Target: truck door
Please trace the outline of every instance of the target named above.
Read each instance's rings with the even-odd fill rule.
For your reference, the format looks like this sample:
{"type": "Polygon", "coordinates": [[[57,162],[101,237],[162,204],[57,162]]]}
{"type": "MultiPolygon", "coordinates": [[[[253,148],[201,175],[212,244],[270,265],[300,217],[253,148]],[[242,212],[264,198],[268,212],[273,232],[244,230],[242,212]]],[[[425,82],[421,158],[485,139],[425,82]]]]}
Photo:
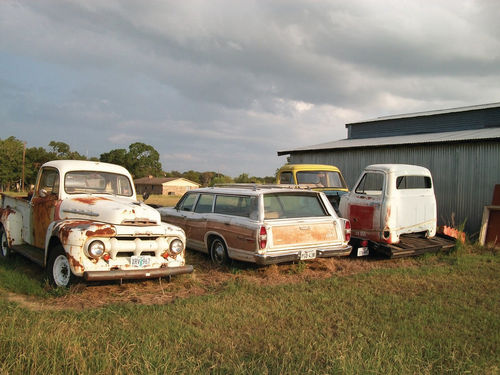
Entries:
{"type": "Polygon", "coordinates": [[[397,219],[396,228],[404,228],[407,233],[425,231],[427,227],[433,228],[436,218],[436,204],[431,177],[422,175],[401,175],[396,178],[396,193],[393,195],[399,199],[393,206],[397,207],[396,211],[397,219]]]}
{"type": "Polygon", "coordinates": [[[32,229],[34,246],[40,248],[45,248],[46,231],[51,222],[55,219],[58,202],[60,183],[59,174],[56,168],[43,168],[40,174],[36,189],[31,201],[32,210],[31,219],[31,225],[32,229]]]}
{"type": "Polygon", "coordinates": [[[381,172],[369,171],[364,174],[349,199],[348,210],[348,216],[351,223],[353,235],[362,238],[376,240],[380,240],[380,232],[383,230],[381,220],[381,210],[383,202],[385,179],[385,174],[381,172]]]}

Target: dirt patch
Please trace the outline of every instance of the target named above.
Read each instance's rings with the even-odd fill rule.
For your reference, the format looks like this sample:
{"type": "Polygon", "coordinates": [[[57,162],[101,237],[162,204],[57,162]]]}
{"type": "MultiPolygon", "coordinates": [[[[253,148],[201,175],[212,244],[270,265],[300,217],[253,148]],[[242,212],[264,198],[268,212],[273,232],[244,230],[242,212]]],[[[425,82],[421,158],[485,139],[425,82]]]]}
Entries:
{"type": "Polygon", "coordinates": [[[179,298],[214,293],[222,289],[227,282],[238,279],[261,285],[273,285],[294,283],[337,276],[341,277],[377,269],[383,269],[399,267],[414,267],[419,263],[413,258],[391,260],[387,259],[365,258],[328,258],[289,264],[272,265],[263,267],[237,262],[227,267],[218,267],[212,264],[207,255],[190,252],[187,263],[194,265],[194,272],[189,275],[174,276],[171,281],[164,279],[125,281],[121,284],[117,281],[109,282],[82,282],[72,286],[67,294],[63,296],[44,299],[38,299],[12,293],[7,293],[7,299],[31,310],[61,310],[65,309],[80,310],[100,307],[112,304],[134,303],[143,305],[164,304],[171,302],[179,298]]]}

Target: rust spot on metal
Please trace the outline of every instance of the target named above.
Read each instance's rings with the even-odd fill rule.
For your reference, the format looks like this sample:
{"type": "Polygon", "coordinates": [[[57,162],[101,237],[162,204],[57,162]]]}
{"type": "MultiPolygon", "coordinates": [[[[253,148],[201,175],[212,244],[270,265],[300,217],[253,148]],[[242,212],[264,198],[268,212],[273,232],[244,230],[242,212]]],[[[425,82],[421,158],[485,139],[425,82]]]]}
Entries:
{"type": "Polygon", "coordinates": [[[95,202],[102,201],[110,201],[110,199],[103,197],[78,197],[76,198],[71,199],[85,204],[93,205],[97,203],[95,202]]]}
{"type": "Polygon", "coordinates": [[[391,208],[392,207],[388,206],[386,211],[385,222],[388,223],[390,219],[391,212],[391,208]]]}
{"type": "Polygon", "coordinates": [[[49,195],[45,197],[34,197],[31,202],[33,207],[32,213],[32,226],[34,242],[34,245],[39,248],[44,248],[45,244],[46,232],[48,227],[55,217],[56,206],[61,203],[56,195],[49,195]]]}
{"type": "Polygon", "coordinates": [[[94,230],[96,231],[88,230],[86,233],[87,237],[97,237],[95,236],[102,237],[112,237],[116,235],[116,231],[113,228],[106,225],[107,226],[104,226],[100,229],[94,230]]]}
{"type": "Polygon", "coordinates": [[[9,215],[15,213],[15,212],[10,206],[6,206],[6,208],[0,208],[0,213],[1,221],[4,222],[6,221],[9,215]]]}
{"type": "Polygon", "coordinates": [[[67,221],[60,224],[55,228],[59,230],[59,236],[63,244],[67,244],[69,235],[73,229],[77,228],[84,229],[88,228],[89,226],[93,224],[93,223],[94,222],[90,221],[80,220],[82,221],[67,221]]]}
{"type": "Polygon", "coordinates": [[[69,261],[72,267],[76,270],[80,272],[83,272],[84,268],[80,263],[78,260],[77,260],[72,256],[68,253],[66,253],[69,261]]]}
{"type": "Polygon", "coordinates": [[[73,221],[66,221],[59,224],[55,229],[59,231],[59,236],[63,244],[67,244],[69,236],[72,231],[76,229],[83,231],[87,231],[85,233],[87,237],[94,237],[98,236],[103,237],[111,237],[116,235],[116,232],[114,228],[108,224],[96,223],[92,221],[86,220],[77,220],[73,221]]]}

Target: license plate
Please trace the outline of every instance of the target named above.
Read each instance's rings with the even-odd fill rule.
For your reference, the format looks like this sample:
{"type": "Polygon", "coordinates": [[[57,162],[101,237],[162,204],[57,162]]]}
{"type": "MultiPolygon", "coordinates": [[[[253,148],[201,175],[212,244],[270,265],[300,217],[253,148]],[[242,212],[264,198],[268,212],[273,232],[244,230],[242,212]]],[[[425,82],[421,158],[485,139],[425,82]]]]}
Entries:
{"type": "Polygon", "coordinates": [[[304,260],[317,258],[316,257],[316,250],[305,250],[300,252],[300,260],[304,260]]]}
{"type": "Polygon", "coordinates": [[[367,256],[369,253],[369,248],[367,247],[359,247],[357,250],[357,255],[358,257],[363,256],[367,256]]]}
{"type": "Polygon", "coordinates": [[[131,266],[134,267],[142,268],[145,267],[150,266],[151,262],[151,257],[149,256],[131,256],[131,266]]]}

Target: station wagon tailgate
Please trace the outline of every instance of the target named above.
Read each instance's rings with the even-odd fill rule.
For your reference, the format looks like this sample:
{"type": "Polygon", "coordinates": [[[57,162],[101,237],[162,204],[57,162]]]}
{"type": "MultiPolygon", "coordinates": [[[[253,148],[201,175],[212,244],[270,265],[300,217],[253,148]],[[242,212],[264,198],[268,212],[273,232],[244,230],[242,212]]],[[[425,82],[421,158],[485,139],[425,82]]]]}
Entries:
{"type": "Polygon", "coordinates": [[[271,231],[270,239],[272,249],[298,247],[310,246],[312,247],[326,245],[342,241],[341,229],[334,220],[327,220],[316,221],[294,220],[284,220],[269,222],[271,231]]]}

